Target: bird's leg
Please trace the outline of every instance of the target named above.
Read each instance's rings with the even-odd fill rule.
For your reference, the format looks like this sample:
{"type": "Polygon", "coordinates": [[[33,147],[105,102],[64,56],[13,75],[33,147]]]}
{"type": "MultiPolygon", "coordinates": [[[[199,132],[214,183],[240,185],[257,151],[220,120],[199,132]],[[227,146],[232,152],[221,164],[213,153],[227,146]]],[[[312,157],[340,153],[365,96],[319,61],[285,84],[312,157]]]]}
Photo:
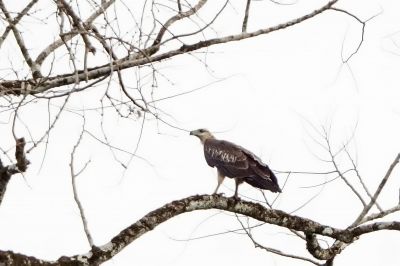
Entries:
{"type": "Polygon", "coordinates": [[[217,192],[225,177],[223,174],[218,171],[218,183],[216,188],[214,192],[213,193],[213,194],[217,194],[217,192]]]}
{"type": "Polygon", "coordinates": [[[235,193],[233,197],[237,200],[239,199],[238,193],[238,189],[239,185],[243,182],[243,180],[239,178],[234,178],[235,180],[235,193]]]}

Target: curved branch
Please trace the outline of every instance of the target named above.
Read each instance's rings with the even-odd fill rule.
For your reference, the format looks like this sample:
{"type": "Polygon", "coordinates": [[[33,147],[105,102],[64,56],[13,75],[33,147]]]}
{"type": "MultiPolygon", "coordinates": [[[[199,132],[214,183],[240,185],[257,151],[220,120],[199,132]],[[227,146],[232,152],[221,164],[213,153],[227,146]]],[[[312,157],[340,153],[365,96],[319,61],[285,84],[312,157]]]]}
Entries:
{"type": "Polygon", "coordinates": [[[170,18],[166,23],[162,25],[162,27],[157,35],[157,36],[154,41],[152,46],[154,46],[158,45],[161,41],[168,28],[173,24],[178,21],[184,18],[186,18],[194,14],[200,9],[202,8],[207,1],[208,0],[200,0],[196,5],[189,10],[184,12],[180,12],[176,15],[170,18]]]}
{"type": "MultiPolygon", "coordinates": [[[[153,211],[123,230],[108,243],[99,247],[93,247],[91,251],[87,253],[68,257],[64,256],[53,262],[43,261],[30,257],[24,255],[16,254],[11,251],[0,251],[0,261],[14,265],[15,259],[29,261],[38,265],[72,265],[97,265],[110,259],[135,240],[164,222],[178,215],[189,212],[200,210],[218,209],[244,215],[271,224],[303,232],[307,235],[317,234],[331,237],[338,240],[348,243],[353,242],[359,235],[381,230],[400,230],[400,222],[386,222],[369,224],[360,226],[350,229],[339,229],[324,225],[306,218],[291,215],[279,210],[275,210],[267,208],[257,203],[249,202],[225,197],[221,195],[195,195],[169,203],[160,208],[153,211]]],[[[310,240],[308,245],[312,244],[311,238],[310,240]]]]}

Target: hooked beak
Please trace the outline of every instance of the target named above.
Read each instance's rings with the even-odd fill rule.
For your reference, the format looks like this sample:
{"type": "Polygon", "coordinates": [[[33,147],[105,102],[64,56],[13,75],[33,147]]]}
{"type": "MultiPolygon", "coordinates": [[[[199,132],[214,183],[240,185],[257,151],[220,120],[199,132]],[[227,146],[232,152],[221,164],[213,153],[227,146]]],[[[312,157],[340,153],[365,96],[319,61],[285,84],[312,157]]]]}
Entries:
{"type": "Polygon", "coordinates": [[[195,131],[190,131],[190,135],[196,135],[196,131],[194,130],[195,131]]]}

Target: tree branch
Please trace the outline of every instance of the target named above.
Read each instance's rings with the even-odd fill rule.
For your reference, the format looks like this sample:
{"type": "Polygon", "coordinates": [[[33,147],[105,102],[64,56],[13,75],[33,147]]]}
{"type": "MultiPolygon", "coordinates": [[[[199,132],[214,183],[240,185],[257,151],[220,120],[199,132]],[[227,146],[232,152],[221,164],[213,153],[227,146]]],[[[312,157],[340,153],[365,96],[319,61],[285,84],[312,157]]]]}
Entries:
{"type": "Polygon", "coordinates": [[[0,158],[0,205],[1,205],[8,183],[10,180],[11,176],[15,174],[25,172],[27,169],[28,164],[29,166],[29,162],[26,158],[24,149],[26,144],[24,138],[18,138],[20,139],[16,139],[16,147],[15,156],[17,163],[12,165],[4,166],[0,158]]]}
{"type": "Polygon", "coordinates": [[[40,66],[33,61],[30,55],[23,39],[20,33],[15,24],[15,19],[14,21],[5,6],[3,2],[3,0],[0,0],[0,8],[3,12],[10,27],[13,32],[14,36],[23,56],[26,62],[30,68],[32,73],[32,77],[35,78],[41,77],[40,66]]]}
{"type": "Polygon", "coordinates": [[[85,121],[81,132],[77,142],[73,148],[73,150],[70,155],[70,169],[71,177],[73,192],[74,200],[79,210],[84,230],[86,236],[90,247],[94,247],[93,239],[90,233],[88,226],[88,224],[82,204],[78,196],[78,194],[76,186],[76,178],[85,170],[88,165],[90,161],[89,161],[85,164],[81,170],[76,173],[74,167],[74,157],[76,150],[80,144],[83,136],[85,121]]]}
{"type": "Polygon", "coordinates": [[[95,48],[91,43],[89,39],[87,34],[87,30],[85,26],[82,22],[78,15],[77,16],[71,6],[66,3],[65,0],[58,0],[57,3],[59,4],[59,8],[65,11],[66,14],[71,17],[71,18],[73,22],[73,28],[77,29],[80,35],[81,35],[86,47],[91,53],[95,54],[96,49],[95,48]]]}
{"type": "MultiPolygon", "coordinates": [[[[103,246],[93,247],[91,251],[87,253],[68,257],[61,257],[55,262],[44,262],[34,258],[31,261],[30,257],[16,254],[10,251],[0,251],[0,259],[4,259],[4,263],[15,263],[14,258],[25,260],[29,260],[36,265],[59,265],[61,262],[64,265],[97,265],[110,259],[131,243],[146,233],[152,230],[162,223],[178,215],[194,211],[201,210],[217,209],[244,215],[267,223],[303,232],[309,237],[309,245],[318,252],[332,252],[332,250],[328,251],[321,251],[320,247],[315,245],[312,235],[317,234],[327,236],[347,243],[351,243],[361,235],[381,230],[396,230],[400,231],[400,222],[381,222],[364,225],[349,229],[339,229],[318,223],[309,219],[288,214],[282,211],[267,208],[257,203],[249,202],[241,200],[237,200],[219,195],[195,195],[169,203],[149,213],[145,216],[122,231],[109,242],[103,246]]],[[[329,256],[320,255],[320,258],[329,259],[329,256]]],[[[338,252],[342,250],[342,247],[337,247],[338,252]]]]}
{"type": "MultiPolygon", "coordinates": [[[[17,25],[22,18],[22,17],[26,15],[33,6],[34,4],[38,2],[38,0],[33,0],[28,3],[28,4],[17,16],[13,21],[13,25],[17,25]]],[[[6,28],[4,32],[0,38],[0,49],[2,45],[7,36],[12,28],[10,24],[6,27],[6,28]]]]}
{"type": "Polygon", "coordinates": [[[153,54],[157,46],[152,46],[137,53],[104,65],[90,69],[86,72],[82,70],[74,73],[50,77],[43,79],[38,82],[35,80],[25,80],[27,81],[16,80],[4,81],[0,83],[0,92],[6,95],[35,94],[41,93],[52,88],[73,84],[83,81],[94,79],[101,77],[110,75],[114,71],[115,71],[160,61],[207,47],[220,44],[251,38],[287,28],[300,23],[313,17],[331,8],[338,0],[333,0],[320,8],[306,15],[278,25],[252,32],[233,35],[201,41],[191,45],[183,45],[178,49],[169,51],[158,55],[148,56],[148,54],[153,54]]]}
{"type": "Polygon", "coordinates": [[[245,11],[245,13],[242,25],[242,32],[246,32],[247,30],[247,28],[249,13],[251,0],[247,0],[245,11]]]}
{"type": "Polygon", "coordinates": [[[366,205],[356,220],[353,222],[352,227],[358,225],[369,211],[376,201],[381,192],[389,178],[392,172],[395,167],[399,162],[400,158],[400,153],[399,152],[392,163],[388,169],[386,173],[378,187],[369,203],[366,205]]]}
{"type": "MultiPolygon", "coordinates": [[[[60,47],[66,42],[70,40],[78,34],[79,34],[79,31],[73,30],[71,31],[62,35],[64,36],[46,47],[37,57],[35,61],[37,65],[42,65],[42,64],[47,57],[58,48],[60,47]]],[[[102,14],[104,14],[105,10],[111,6],[115,1],[116,0],[111,0],[107,1],[102,1],[102,3],[100,7],[83,23],[86,25],[91,25],[96,18],[102,14]]]]}

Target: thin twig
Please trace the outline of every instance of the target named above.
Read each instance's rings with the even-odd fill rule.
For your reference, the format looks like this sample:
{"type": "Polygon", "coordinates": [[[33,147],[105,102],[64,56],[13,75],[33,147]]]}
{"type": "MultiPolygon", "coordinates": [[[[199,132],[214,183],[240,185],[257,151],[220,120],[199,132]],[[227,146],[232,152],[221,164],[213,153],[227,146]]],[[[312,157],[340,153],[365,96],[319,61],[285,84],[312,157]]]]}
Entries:
{"type": "Polygon", "coordinates": [[[392,163],[388,169],[386,173],[378,187],[369,203],[366,205],[360,214],[350,227],[352,227],[357,226],[362,220],[369,211],[376,201],[381,192],[388,180],[392,172],[395,167],[399,162],[400,158],[400,153],[397,155],[392,163]]]}
{"type": "MultiPolygon", "coordinates": [[[[365,183],[364,182],[359,172],[355,162],[354,161],[349,152],[346,147],[344,150],[346,153],[349,159],[353,166],[353,170],[355,171],[357,178],[358,176],[359,181],[364,189],[365,193],[366,192],[370,199],[372,199],[372,195],[369,190],[365,183]]],[[[383,210],[378,203],[379,202],[375,202],[376,207],[382,212],[383,210]]]]}
{"type": "Polygon", "coordinates": [[[58,0],[57,3],[59,4],[59,8],[64,10],[65,13],[72,19],[73,23],[73,28],[77,29],[80,34],[81,35],[84,42],[87,50],[93,54],[95,54],[96,50],[94,46],[91,43],[88,37],[88,35],[84,25],[78,15],[76,15],[74,11],[70,5],[64,0],[58,0]]]}
{"type": "Polygon", "coordinates": [[[242,32],[246,32],[247,30],[247,28],[249,13],[251,0],[247,0],[245,12],[245,14],[242,25],[242,32]]]}
{"type": "MultiPolygon", "coordinates": [[[[78,34],[79,34],[79,32],[75,30],[63,34],[62,38],[61,38],[47,46],[42,52],[40,52],[35,61],[38,65],[41,65],[48,56],[58,48],[60,47],[66,42],[70,40],[78,34]]],[[[84,23],[85,25],[89,25],[100,15],[105,13],[106,9],[110,7],[115,1],[116,0],[110,0],[108,1],[102,1],[102,3],[100,7],[94,12],[89,17],[84,23]]]]}
{"type": "Polygon", "coordinates": [[[86,219],[83,207],[79,199],[76,186],[76,182],[75,180],[86,168],[90,162],[90,160],[86,162],[82,169],[76,173],[75,174],[74,167],[74,157],[76,150],[80,143],[82,139],[84,131],[84,126],[83,124],[82,130],[79,137],[77,142],[73,148],[73,151],[71,152],[70,159],[70,171],[71,175],[74,200],[76,203],[80,212],[80,214],[85,234],[89,243],[90,247],[93,247],[94,245],[92,237],[88,228],[87,219],[86,219]]]}
{"type": "MultiPolygon", "coordinates": [[[[22,18],[26,15],[27,15],[29,11],[34,5],[34,4],[38,2],[38,0],[31,0],[26,7],[20,12],[18,14],[13,21],[13,25],[17,25],[22,18]]],[[[0,49],[4,41],[7,37],[12,28],[11,25],[8,25],[0,38],[0,49]]]]}
{"type": "Polygon", "coordinates": [[[253,243],[256,248],[260,248],[277,255],[290,258],[295,259],[306,261],[311,263],[315,265],[321,266],[323,265],[314,260],[304,257],[291,254],[280,251],[280,250],[262,245],[254,239],[253,235],[252,235],[250,226],[245,227],[244,225],[235,212],[235,214],[236,218],[249,238],[253,243]]]}
{"type": "Polygon", "coordinates": [[[38,78],[42,76],[40,70],[40,66],[33,61],[28,51],[28,49],[25,44],[24,40],[21,35],[15,24],[15,20],[13,20],[10,14],[6,8],[3,2],[3,0],[0,0],[0,8],[3,12],[10,27],[13,32],[16,41],[24,58],[26,63],[27,63],[31,70],[32,76],[34,78],[38,78]]]}
{"type": "Polygon", "coordinates": [[[360,224],[377,219],[381,218],[388,215],[398,211],[400,211],[400,204],[396,206],[391,208],[377,213],[371,214],[370,215],[363,218],[359,223],[360,224]]]}
{"type": "Polygon", "coordinates": [[[365,31],[366,26],[367,22],[371,20],[376,17],[382,13],[382,11],[374,15],[367,19],[368,20],[363,21],[355,15],[351,13],[348,11],[338,8],[332,7],[331,10],[332,10],[343,13],[353,18],[359,22],[362,26],[361,33],[361,37],[359,42],[355,50],[345,59],[344,60],[342,55],[342,62],[344,63],[348,63],[351,58],[356,54],[357,54],[361,47],[364,41],[365,31]]]}
{"type": "Polygon", "coordinates": [[[338,166],[336,162],[335,157],[336,154],[333,154],[330,143],[328,134],[327,133],[325,129],[324,132],[325,134],[324,139],[325,139],[328,150],[328,152],[331,158],[331,162],[333,165],[339,176],[358,198],[364,207],[366,206],[366,203],[360,194],[355,188],[347,179],[341,171],[338,166]]]}

